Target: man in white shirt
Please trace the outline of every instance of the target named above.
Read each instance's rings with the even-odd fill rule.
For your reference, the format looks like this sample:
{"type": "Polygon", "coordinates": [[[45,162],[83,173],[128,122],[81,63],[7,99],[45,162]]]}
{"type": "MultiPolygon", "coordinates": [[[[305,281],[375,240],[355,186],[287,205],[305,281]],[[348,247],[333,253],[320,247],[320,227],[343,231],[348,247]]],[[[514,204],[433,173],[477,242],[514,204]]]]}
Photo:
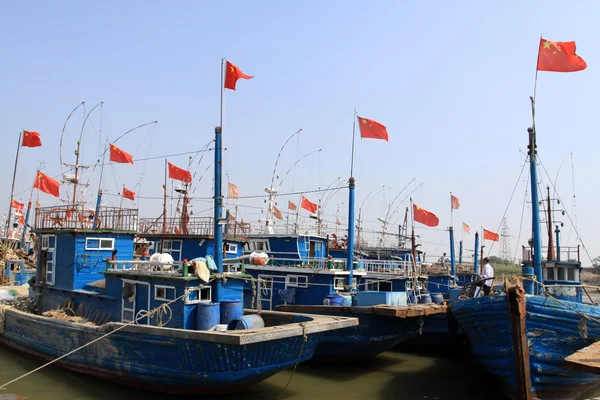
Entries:
{"type": "Polygon", "coordinates": [[[487,257],[482,260],[483,265],[482,274],[482,279],[487,279],[485,282],[484,281],[483,287],[484,295],[488,296],[491,292],[492,287],[493,283],[493,279],[488,279],[486,278],[494,278],[494,271],[492,267],[489,262],[489,260],[487,257]]]}

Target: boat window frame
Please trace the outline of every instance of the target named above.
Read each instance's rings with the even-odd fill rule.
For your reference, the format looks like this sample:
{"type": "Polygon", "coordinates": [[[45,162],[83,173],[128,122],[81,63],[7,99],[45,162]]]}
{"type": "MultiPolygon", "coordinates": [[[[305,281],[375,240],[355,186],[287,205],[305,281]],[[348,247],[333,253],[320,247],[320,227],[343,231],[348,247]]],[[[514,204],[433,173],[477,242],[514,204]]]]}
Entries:
{"type": "Polygon", "coordinates": [[[115,238],[92,237],[86,237],[85,240],[85,249],[86,251],[90,250],[99,251],[110,251],[114,250],[115,246],[115,238]],[[97,241],[97,247],[92,247],[89,243],[93,241],[97,241]],[[102,247],[103,241],[105,245],[107,243],[105,242],[110,242],[110,247],[102,247]]]}
{"type": "Polygon", "coordinates": [[[238,244],[236,243],[227,243],[229,242],[225,243],[225,250],[226,254],[237,254],[238,250],[238,244]]]}
{"type": "MultiPolygon", "coordinates": [[[[338,277],[334,277],[334,281],[333,288],[335,290],[345,290],[346,283],[347,279],[347,276],[336,276],[338,277]],[[342,286],[338,286],[337,281],[341,279],[344,282],[342,286]]],[[[353,278],[352,283],[355,287],[357,284],[357,278],[353,278]]]]}
{"type": "Polygon", "coordinates": [[[286,288],[307,288],[308,286],[308,277],[304,275],[286,275],[286,288]],[[291,279],[289,278],[295,278],[295,283],[292,283],[291,279]],[[303,282],[300,281],[303,280],[303,282]]]}
{"type": "Polygon", "coordinates": [[[188,305],[209,302],[212,300],[212,287],[209,285],[205,286],[189,287],[185,288],[184,304],[188,305]],[[197,299],[191,300],[189,298],[190,293],[196,291],[198,292],[197,299]]]}
{"type": "Polygon", "coordinates": [[[174,286],[162,285],[154,285],[154,299],[160,301],[171,301],[175,299],[176,297],[176,287],[174,286]],[[158,292],[159,290],[160,289],[164,289],[164,296],[159,296],[158,292]],[[168,295],[170,290],[172,290],[172,298],[168,298],[170,297],[168,295]]]}

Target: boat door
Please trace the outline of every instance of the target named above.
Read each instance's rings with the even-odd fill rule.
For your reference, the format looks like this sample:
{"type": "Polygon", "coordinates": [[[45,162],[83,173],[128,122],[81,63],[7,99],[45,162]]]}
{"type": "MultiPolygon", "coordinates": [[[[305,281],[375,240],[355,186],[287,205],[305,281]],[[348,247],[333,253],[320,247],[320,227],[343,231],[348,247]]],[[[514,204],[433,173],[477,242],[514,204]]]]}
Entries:
{"type": "MultiPolygon", "coordinates": [[[[121,322],[127,323],[134,321],[140,311],[146,311],[150,309],[150,284],[145,282],[140,282],[129,280],[123,280],[122,301],[121,322]]],[[[147,317],[141,319],[136,323],[140,324],[149,324],[149,321],[147,317]]]]}
{"type": "Polygon", "coordinates": [[[315,248],[316,246],[315,241],[309,240],[309,252],[308,256],[309,260],[311,260],[315,258],[315,248]]]}
{"type": "Polygon", "coordinates": [[[42,235],[40,241],[41,239],[40,254],[40,262],[39,264],[41,269],[40,274],[40,279],[47,284],[54,285],[55,281],[55,273],[54,275],[55,267],[56,239],[56,235],[42,235]]]}
{"type": "Polygon", "coordinates": [[[273,277],[269,275],[259,275],[258,294],[260,300],[261,310],[272,310],[272,305],[273,283],[273,277]]]}

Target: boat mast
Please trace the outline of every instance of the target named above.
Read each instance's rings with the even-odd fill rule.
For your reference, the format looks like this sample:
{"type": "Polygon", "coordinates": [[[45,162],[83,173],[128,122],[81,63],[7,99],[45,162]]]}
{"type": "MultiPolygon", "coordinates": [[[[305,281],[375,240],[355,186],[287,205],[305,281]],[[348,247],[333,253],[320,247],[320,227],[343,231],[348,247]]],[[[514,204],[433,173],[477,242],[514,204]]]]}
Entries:
{"type": "Polygon", "coordinates": [[[165,158],[165,172],[163,188],[163,220],[162,233],[164,234],[166,233],[166,229],[167,221],[166,222],[167,214],[167,176],[168,162],[165,158]]]}
{"type": "MultiPolygon", "coordinates": [[[[528,129],[529,138],[528,153],[530,161],[530,170],[532,213],[533,254],[533,267],[536,280],[541,283],[543,278],[540,227],[539,203],[537,187],[536,146],[536,139],[535,122],[533,122],[533,126],[528,129]]],[[[533,118],[535,114],[535,103],[533,97],[531,98],[532,112],[533,118]]],[[[537,294],[541,292],[541,285],[536,283],[534,293],[537,294]]]]}
{"type": "Polygon", "coordinates": [[[547,186],[547,208],[548,219],[547,223],[548,233],[548,247],[547,260],[554,260],[555,256],[553,238],[552,215],[551,205],[550,192],[550,188],[551,187],[547,186]]]}
{"type": "Polygon", "coordinates": [[[82,126],[79,139],[77,142],[77,149],[75,152],[76,157],[76,161],[74,166],[75,172],[73,183],[73,203],[74,209],[77,205],[77,185],[79,181],[79,177],[78,174],[80,166],[79,167],[80,148],[82,137],[86,123],[89,117],[94,110],[99,106],[103,105],[104,101],[102,101],[92,108],[85,118],[82,126]]]}
{"type": "MultiPolygon", "coordinates": [[[[215,128],[215,151],[214,174],[214,244],[213,257],[218,269],[217,273],[222,276],[223,272],[223,235],[221,221],[223,204],[223,200],[221,194],[221,171],[222,165],[221,156],[222,138],[221,127],[219,126],[215,128]]],[[[215,281],[215,291],[213,301],[218,303],[222,297],[222,280],[218,277],[215,281]]]]}
{"type": "Polygon", "coordinates": [[[0,284],[2,284],[4,280],[4,273],[8,250],[9,244],[9,235],[11,226],[12,208],[12,203],[14,199],[14,190],[16,178],[19,157],[21,145],[21,141],[23,133],[23,129],[19,134],[16,154],[13,175],[11,190],[11,195],[10,202],[8,210],[7,223],[5,233],[5,246],[3,258],[3,262],[2,273],[0,281],[0,284]]]}

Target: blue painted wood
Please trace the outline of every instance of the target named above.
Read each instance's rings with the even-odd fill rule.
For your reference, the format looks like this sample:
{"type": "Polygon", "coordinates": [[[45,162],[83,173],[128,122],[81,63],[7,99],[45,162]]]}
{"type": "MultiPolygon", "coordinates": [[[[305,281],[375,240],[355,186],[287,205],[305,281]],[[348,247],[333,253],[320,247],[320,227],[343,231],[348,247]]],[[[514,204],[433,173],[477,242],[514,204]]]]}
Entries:
{"type": "MultiPolygon", "coordinates": [[[[325,361],[331,361],[347,359],[359,359],[373,356],[388,350],[415,333],[418,329],[418,319],[412,318],[404,319],[372,314],[360,314],[333,312],[323,312],[322,315],[331,315],[360,318],[358,327],[347,328],[324,334],[315,354],[325,361]]],[[[286,275],[304,276],[308,283],[317,284],[304,287],[295,287],[295,305],[322,305],[326,296],[336,292],[334,288],[335,274],[316,273],[310,268],[306,272],[290,271],[283,266],[276,271],[264,270],[259,267],[246,268],[246,272],[256,278],[268,279],[270,275],[273,279],[271,286],[272,290],[268,295],[272,302],[262,301],[263,308],[275,309],[279,305],[285,303],[278,291],[286,289],[286,275]]],[[[254,292],[251,283],[247,282],[245,288],[245,308],[252,308],[252,296],[254,292]]],[[[345,281],[347,275],[337,275],[345,281]]],[[[265,296],[263,291],[260,296],[265,296]]]]}
{"type": "MultiPolygon", "coordinates": [[[[169,329],[156,329],[140,327],[126,328],[67,357],[60,365],[78,372],[112,380],[129,385],[170,393],[203,394],[210,392],[227,393],[252,385],[296,363],[300,354],[300,361],[305,361],[311,357],[319,340],[320,333],[308,335],[307,341],[303,345],[303,336],[298,336],[244,345],[234,345],[201,340],[191,335],[189,339],[169,329]]],[[[5,333],[0,336],[0,344],[47,359],[53,359],[95,339],[108,332],[111,328],[89,327],[9,310],[6,314],[5,333]]]]}
{"type": "MultiPolygon", "coordinates": [[[[543,398],[543,393],[563,393],[566,398],[574,397],[600,379],[599,375],[573,371],[567,367],[564,358],[580,349],[589,345],[600,339],[600,324],[593,321],[587,321],[587,338],[583,337],[579,326],[583,314],[600,320],[600,307],[574,302],[566,302],[572,310],[545,296],[526,295],[526,324],[530,358],[530,365],[532,389],[543,398]]],[[[489,372],[498,377],[511,388],[516,388],[516,382],[509,313],[505,294],[458,301],[452,305],[452,313],[460,325],[467,333],[473,353],[489,372]]]]}

